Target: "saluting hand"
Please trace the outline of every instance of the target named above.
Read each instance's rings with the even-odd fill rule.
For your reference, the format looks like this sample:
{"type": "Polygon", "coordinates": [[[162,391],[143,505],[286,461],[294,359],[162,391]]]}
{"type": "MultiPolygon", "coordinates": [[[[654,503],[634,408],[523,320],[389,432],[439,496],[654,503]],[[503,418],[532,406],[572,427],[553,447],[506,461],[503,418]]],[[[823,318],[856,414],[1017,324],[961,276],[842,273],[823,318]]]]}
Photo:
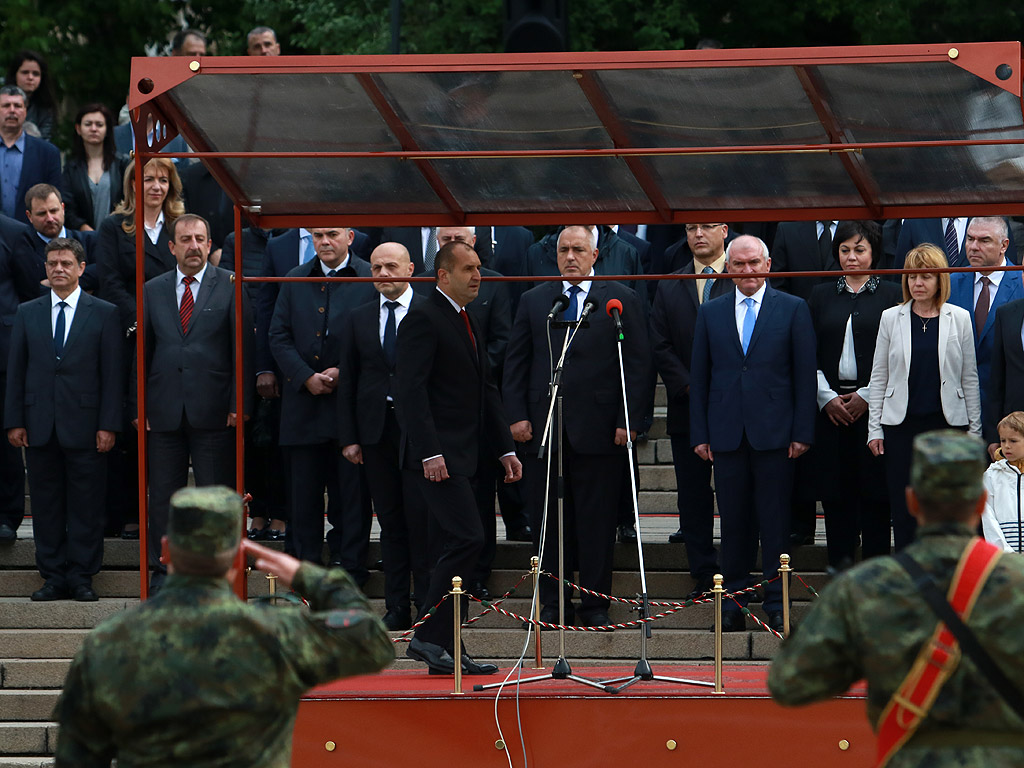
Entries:
{"type": "Polygon", "coordinates": [[[301,563],[298,559],[285,553],[256,543],[244,537],[241,541],[242,551],[248,556],[253,557],[255,561],[253,567],[259,570],[276,575],[285,588],[290,588],[301,563]]]}

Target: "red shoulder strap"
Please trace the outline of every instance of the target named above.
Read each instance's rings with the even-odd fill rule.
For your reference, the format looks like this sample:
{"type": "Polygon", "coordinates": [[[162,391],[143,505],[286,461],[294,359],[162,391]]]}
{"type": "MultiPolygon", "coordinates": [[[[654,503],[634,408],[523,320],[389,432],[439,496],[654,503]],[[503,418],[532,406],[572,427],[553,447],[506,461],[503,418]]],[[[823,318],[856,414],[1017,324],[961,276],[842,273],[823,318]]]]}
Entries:
{"type": "MultiPolygon", "coordinates": [[[[956,669],[960,659],[959,643],[944,623],[939,621],[930,639],[923,645],[911,669],[879,717],[877,761],[878,768],[884,766],[912,735],[926,716],[943,685],[956,669]]],[[[976,537],[967,547],[961,557],[946,597],[961,620],[966,621],[992,569],[1001,553],[1000,549],[976,537]]]]}

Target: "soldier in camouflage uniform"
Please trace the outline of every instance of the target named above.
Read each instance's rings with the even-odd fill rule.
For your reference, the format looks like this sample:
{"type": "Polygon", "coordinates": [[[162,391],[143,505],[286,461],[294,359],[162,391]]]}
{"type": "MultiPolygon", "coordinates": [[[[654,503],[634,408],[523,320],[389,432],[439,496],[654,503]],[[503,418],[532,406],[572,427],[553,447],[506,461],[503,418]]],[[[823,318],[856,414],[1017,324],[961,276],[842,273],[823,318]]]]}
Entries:
{"type": "Polygon", "coordinates": [[[386,631],[348,575],[341,569],[328,570],[242,539],[243,517],[241,497],[225,487],[183,488],[173,496],[166,539],[171,574],[159,594],[138,607],[115,616],[91,632],[72,664],[53,717],[60,724],[56,766],[108,766],[115,757],[120,767],[157,766],[286,768],[290,762],[292,733],[300,697],[308,688],[345,676],[375,672],[391,663],[395,653],[386,631]],[[231,592],[232,563],[240,542],[260,570],[270,571],[308,600],[310,606],[246,605],[231,592]]]}
{"type": "MultiPolygon", "coordinates": [[[[868,560],[837,578],[823,593],[797,631],[781,647],[772,664],[768,682],[773,698],[783,705],[799,705],[841,694],[854,682],[867,678],[867,714],[874,728],[894,691],[900,687],[924,643],[930,638],[939,621],[902,566],[889,556],[868,560]]],[[[983,474],[988,462],[982,441],[959,431],[947,430],[922,434],[915,439],[908,506],[920,524],[916,541],[904,550],[926,571],[945,596],[962,553],[975,536],[984,505],[983,474]]],[[[890,760],[887,766],[940,768],[954,766],[994,768],[1024,765],[1024,724],[964,655],[915,734],[890,760]]],[[[1024,558],[999,557],[966,622],[1001,670],[1019,688],[1024,686],[1024,558]]]]}

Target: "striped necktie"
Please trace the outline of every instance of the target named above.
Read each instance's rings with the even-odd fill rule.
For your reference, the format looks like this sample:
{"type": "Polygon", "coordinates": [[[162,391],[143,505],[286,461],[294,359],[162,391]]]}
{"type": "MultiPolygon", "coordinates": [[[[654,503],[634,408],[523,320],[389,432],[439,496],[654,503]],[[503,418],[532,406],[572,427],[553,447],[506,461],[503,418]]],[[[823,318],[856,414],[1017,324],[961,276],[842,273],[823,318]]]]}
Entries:
{"type": "Polygon", "coordinates": [[[194,299],[190,285],[195,282],[195,278],[191,276],[184,276],[182,280],[184,288],[179,309],[181,324],[183,333],[187,333],[194,307],[194,299]]]}

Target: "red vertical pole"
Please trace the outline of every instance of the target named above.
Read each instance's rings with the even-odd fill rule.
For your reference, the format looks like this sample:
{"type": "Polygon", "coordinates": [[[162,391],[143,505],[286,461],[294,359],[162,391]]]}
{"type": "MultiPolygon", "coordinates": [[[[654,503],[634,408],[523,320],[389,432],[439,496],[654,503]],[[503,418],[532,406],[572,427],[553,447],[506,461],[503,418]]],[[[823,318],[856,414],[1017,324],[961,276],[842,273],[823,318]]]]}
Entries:
{"type": "MultiPolygon", "coordinates": [[[[244,394],[246,386],[251,386],[252,382],[246,381],[244,365],[243,338],[246,333],[253,334],[253,327],[245,327],[243,308],[243,243],[240,205],[235,204],[234,211],[235,252],[234,257],[235,328],[235,358],[236,408],[236,488],[239,494],[245,495],[244,462],[244,394]]],[[[243,600],[247,600],[247,586],[246,559],[241,549],[236,557],[236,580],[234,586],[236,594],[243,600]]],[[[243,518],[240,535],[245,535],[246,522],[243,518]]]]}
{"type": "Polygon", "coordinates": [[[136,313],[137,405],[139,541],[140,599],[145,600],[149,597],[148,560],[148,528],[147,421],[147,414],[145,394],[146,366],[145,361],[143,288],[145,281],[145,255],[144,243],[145,231],[143,177],[145,164],[149,158],[144,149],[146,138],[144,125],[141,120],[134,125],[136,146],[134,175],[135,197],[135,220],[136,266],[135,284],[137,308],[136,313]]]}

